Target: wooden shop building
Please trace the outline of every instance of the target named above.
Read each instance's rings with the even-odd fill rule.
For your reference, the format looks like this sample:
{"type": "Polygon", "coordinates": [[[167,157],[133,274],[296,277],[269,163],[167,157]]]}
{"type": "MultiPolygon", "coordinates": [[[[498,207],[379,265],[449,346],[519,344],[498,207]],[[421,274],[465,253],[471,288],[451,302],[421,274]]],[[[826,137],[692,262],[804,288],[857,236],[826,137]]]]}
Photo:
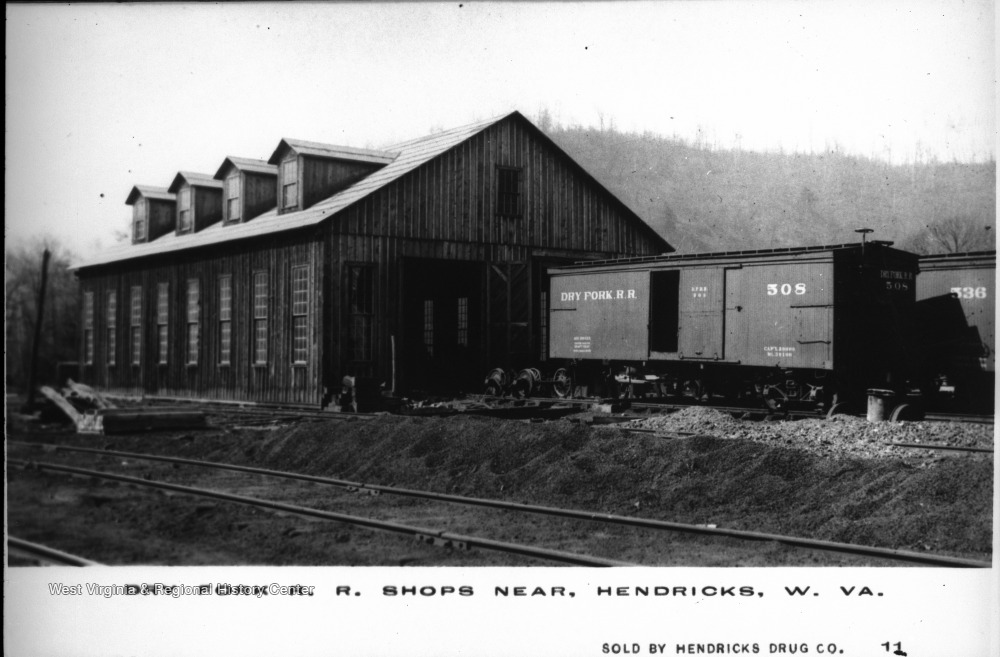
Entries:
{"type": "Polygon", "coordinates": [[[214,175],[180,171],[167,188],[134,186],[126,201],[133,208],[132,239],[76,266],[82,292],[81,381],[116,394],[215,399],[320,406],[336,393],[345,374],[378,379],[397,391],[479,389],[491,367],[519,368],[545,361],[547,345],[547,267],[585,259],[660,254],[674,249],[519,112],[512,113],[373,151],[283,138],[268,162],[228,156],[214,175]]]}

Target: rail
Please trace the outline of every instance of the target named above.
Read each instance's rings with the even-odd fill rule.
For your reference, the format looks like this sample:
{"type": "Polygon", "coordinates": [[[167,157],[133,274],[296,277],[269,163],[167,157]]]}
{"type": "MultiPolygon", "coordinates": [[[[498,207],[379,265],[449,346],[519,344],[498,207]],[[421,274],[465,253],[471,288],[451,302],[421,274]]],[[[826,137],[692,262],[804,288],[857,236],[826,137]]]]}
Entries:
{"type": "Polygon", "coordinates": [[[250,473],[335,486],[358,491],[368,491],[468,505],[566,518],[602,522],[641,528],[759,541],[772,541],[791,546],[936,566],[986,568],[991,567],[990,563],[975,560],[868,546],[750,531],[711,527],[603,513],[526,504],[401,488],[231,464],[224,464],[173,457],[88,448],[9,441],[10,444],[39,446],[51,449],[174,463],[250,473]]]}
{"type": "Polygon", "coordinates": [[[995,419],[995,415],[971,414],[941,413],[926,413],[924,420],[936,422],[963,422],[981,424],[994,424],[995,419]]]}
{"type": "Polygon", "coordinates": [[[969,447],[945,445],[929,443],[918,443],[892,442],[889,446],[903,448],[909,448],[931,450],[960,451],[966,452],[985,453],[993,454],[994,450],[990,448],[969,447]]]}
{"type": "Polygon", "coordinates": [[[8,553],[13,554],[19,554],[35,560],[42,561],[58,565],[85,567],[90,566],[99,566],[103,564],[43,545],[8,535],[7,539],[8,553]]]}
{"type": "Polygon", "coordinates": [[[112,480],[132,485],[236,503],[311,518],[340,522],[370,529],[409,535],[422,542],[448,547],[463,548],[479,548],[581,566],[609,567],[614,566],[635,566],[636,564],[549,549],[445,532],[289,504],[159,481],[50,463],[9,458],[6,463],[28,469],[44,470],[74,475],[112,480]]]}

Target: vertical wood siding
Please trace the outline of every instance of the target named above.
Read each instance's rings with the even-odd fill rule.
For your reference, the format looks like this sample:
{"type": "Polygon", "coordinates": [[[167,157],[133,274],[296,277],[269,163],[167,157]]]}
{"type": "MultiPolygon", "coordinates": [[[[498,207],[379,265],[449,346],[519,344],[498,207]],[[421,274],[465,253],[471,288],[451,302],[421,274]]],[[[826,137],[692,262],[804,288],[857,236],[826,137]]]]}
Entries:
{"type": "Polygon", "coordinates": [[[119,393],[319,405],[323,392],[320,380],[320,365],[322,361],[323,301],[320,268],[323,262],[323,241],[300,234],[296,237],[271,238],[265,243],[240,242],[229,247],[226,253],[177,254],[155,262],[124,263],[97,271],[85,271],[80,274],[82,292],[94,291],[95,355],[93,365],[82,368],[83,380],[102,389],[119,393]],[[307,265],[309,273],[309,358],[305,364],[293,364],[291,267],[307,265]],[[268,363],[264,366],[251,365],[253,342],[252,336],[253,272],[267,271],[269,280],[268,317],[268,363]],[[219,277],[232,276],[232,336],[230,365],[220,365],[219,277]],[[187,363],[187,281],[199,281],[199,341],[198,362],[194,366],[187,363]],[[142,287],[142,365],[132,366],[130,356],[129,297],[132,286],[142,287]],[[158,283],[169,284],[168,356],[166,365],[158,364],[156,296],[158,283]],[[116,356],[114,365],[107,365],[107,293],[111,289],[118,293],[116,356]]]}
{"type": "Polygon", "coordinates": [[[276,207],[277,203],[277,176],[248,172],[244,172],[242,189],[243,215],[242,221],[248,221],[257,216],[276,207]]]}
{"type": "Polygon", "coordinates": [[[145,199],[142,201],[148,203],[148,240],[152,241],[163,235],[175,231],[176,227],[176,211],[175,202],[157,199],[145,199]]]}
{"type": "MultiPolygon", "coordinates": [[[[371,371],[355,373],[387,379],[391,376],[391,345],[394,337],[398,350],[406,337],[402,308],[404,258],[423,258],[490,263],[520,263],[528,266],[518,268],[516,316],[530,325],[526,333],[520,327],[513,333],[518,353],[540,354],[537,309],[541,269],[530,264],[547,258],[564,261],[583,258],[657,254],[663,246],[622,207],[562,153],[537,136],[533,128],[515,117],[493,126],[339,213],[329,224],[329,261],[324,268],[329,306],[325,325],[332,329],[327,336],[327,363],[335,380],[351,365],[342,343],[348,320],[341,280],[348,265],[369,263],[375,266],[375,305],[374,366],[371,371]],[[520,216],[497,216],[498,167],[520,168],[520,216]]],[[[479,324],[500,324],[491,314],[491,304],[484,298],[479,324]]],[[[502,358],[498,345],[487,344],[484,360],[502,358]]],[[[483,296],[495,294],[483,280],[483,296]]]]}
{"type": "Polygon", "coordinates": [[[535,136],[533,128],[514,118],[502,121],[341,212],[332,222],[332,233],[482,243],[577,252],[581,255],[648,255],[660,252],[662,247],[651,238],[650,229],[628,216],[624,210],[563,154],[535,136]],[[498,167],[512,167],[520,170],[520,217],[507,217],[496,215],[498,167]]]}
{"type": "MultiPolygon", "coordinates": [[[[463,290],[480,290],[473,321],[482,336],[494,331],[505,336],[504,345],[485,344],[478,357],[484,367],[515,349],[528,355],[540,355],[539,296],[545,288],[544,264],[584,258],[657,254],[663,247],[654,234],[530,125],[516,114],[490,127],[348,207],[316,228],[132,263],[126,262],[79,272],[83,290],[95,291],[95,361],[84,371],[84,380],[105,389],[125,392],[318,405],[326,389],[335,390],[350,364],[346,336],[350,319],[344,277],[349,266],[370,266],[373,285],[373,358],[358,375],[391,379],[393,337],[397,346],[397,366],[403,362],[399,349],[415,336],[405,336],[404,298],[406,266],[420,267],[420,259],[474,262],[483,265],[454,271],[483,271],[482,280],[465,286],[463,290]],[[310,278],[310,348],[308,364],[292,366],[291,267],[307,264],[310,278]],[[272,294],[269,300],[268,366],[252,367],[252,278],[255,271],[267,271],[272,294]],[[201,347],[197,367],[185,366],[185,281],[197,277],[201,291],[201,347]],[[171,298],[169,364],[155,364],[155,290],[158,282],[169,282],[171,298]],[[219,366],[218,276],[232,275],[232,365],[219,366]],[[143,288],[143,363],[139,368],[128,365],[128,289],[135,284],[143,288]],[[498,166],[519,170],[519,212],[512,216],[497,215],[498,166]],[[105,291],[118,291],[118,332],[116,366],[105,366],[105,291]]],[[[345,173],[305,157],[298,159],[298,203],[318,201],[307,190],[322,188],[345,173]]],[[[273,192],[266,203],[281,205],[281,177],[266,182],[273,192]]],[[[248,173],[244,190],[249,205],[252,177],[248,173]]]]}
{"type": "Polygon", "coordinates": [[[192,210],[194,214],[194,228],[196,232],[222,219],[223,190],[208,187],[194,186],[192,190],[192,210]]]}
{"type": "MultiPolygon", "coordinates": [[[[240,212],[238,222],[246,222],[263,213],[276,207],[277,203],[277,175],[267,174],[241,170],[229,163],[222,172],[224,182],[228,181],[231,176],[238,175],[240,188],[239,198],[240,212]]],[[[229,217],[228,191],[226,182],[223,189],[221,199],[221,214],[223,222],[231,222],[233,218],[229,217]]]]}
{"type": "Polygon", "coordinates": [[[329,197],[361,180],[381,166],[367,163],[350,162],[307,156],[300,156],[301,174],[300,197],[300,208],[307,208],[319,201],[329,197]]]}

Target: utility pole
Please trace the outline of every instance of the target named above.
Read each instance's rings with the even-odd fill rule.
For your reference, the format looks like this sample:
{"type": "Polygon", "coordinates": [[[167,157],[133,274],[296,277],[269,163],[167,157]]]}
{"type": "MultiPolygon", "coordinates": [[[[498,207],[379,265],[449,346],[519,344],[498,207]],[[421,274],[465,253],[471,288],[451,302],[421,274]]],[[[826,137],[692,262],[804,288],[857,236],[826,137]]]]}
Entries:
{"type": "Polygon", "coordinates": [[[27,402],[24,410],[29,413],[34,411],[34,402],[38,354],[41,340],[41,331],[44,314],[44,307],[47,283],[47,273],[50,256],[50,251],[46,248],[43,253],[41,280],[36,311],[36,319],[28,380],[28,392],[27,402]]]}

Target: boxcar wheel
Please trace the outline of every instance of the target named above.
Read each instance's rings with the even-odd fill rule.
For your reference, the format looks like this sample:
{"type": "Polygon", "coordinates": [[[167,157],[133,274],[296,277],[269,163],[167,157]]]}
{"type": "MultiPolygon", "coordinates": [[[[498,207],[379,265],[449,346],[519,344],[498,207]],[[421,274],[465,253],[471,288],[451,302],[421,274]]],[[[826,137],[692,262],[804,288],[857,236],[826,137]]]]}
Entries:
{"type": "Polygon", "coordinates": [[[783,410],[787,403],[788,397],[785,392],[776,386],[769,386],[765,388],[762,396],[766,405],[770,410],[775,411],[783,410]]]}
{"type": "Polygon", "coordinates": [[[571,395],[573,386],[571,377],[565,368],[560,368],[553,374],[553,391],[556,396],[560,398],[565,398],[571,395]]]}
{"type": "Polygon", "coordinates": [[[494,368],[488,375],[485,382],[485,394],[488,395],[500,397],[504,395],[505,390],[507,383],[507,376],[502,368],[494,368]]]}
{"type": "Polygon", "coordinates": [[[849,414],[850,410],[849,406],[847,402],[835,402],[830,408],[827,413],[827,418],[829,419],[835,416],[849,414]]]}
{"type": "Polygon", "coordinates": [[[697,379],[685,380],[681,387],[681,393],[683,397],[693,398],[693,399],[701,401],[703,394],[703,384],[701,380],[697,379]]]}
{"type": "Polygon", "coordinates": [[[922,419],[923,414],[918,406],[912,404],[904,403],[897,406],[892,412],[889,419],[894,422],[903,421],[914,421],[922,419]]]}

